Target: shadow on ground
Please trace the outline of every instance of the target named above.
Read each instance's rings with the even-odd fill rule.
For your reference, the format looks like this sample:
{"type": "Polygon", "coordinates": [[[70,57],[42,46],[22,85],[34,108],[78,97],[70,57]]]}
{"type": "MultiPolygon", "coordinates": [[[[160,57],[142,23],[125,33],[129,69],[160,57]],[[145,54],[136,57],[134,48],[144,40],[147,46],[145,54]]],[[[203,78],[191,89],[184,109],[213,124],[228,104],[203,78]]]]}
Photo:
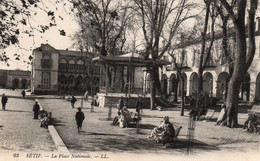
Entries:
{"type": "Polygon", "coordinates": [[[88,132],[82,131],[78,134],[83,135],[99,135],[112,136],[124,136],[126,135],[116,134],[112,134],[104,133],[100,133],[88,132]]]}
{"type": "MultiPolygon", "coordinates": [[[[153,140],[145,139],[147,138],[140,139],[132,137],[128,137],[122,140],[123,139],[117,136],[116,137],[110,138],[100,138],[95,140],[91,140],[89,141],[87,146],[76,146],[71,144],[66,146],[70,149],[84,151],[111,151],[115,152],[120,151],[133,151],[139,153],[139,152],[152,151],[158,151],[162,150],[165,151],[169,150],[169,152],[174,149],[174,151],[183,152],[187,149],[194,149],[210,151],[220,150],[218,147],[214,146],[210,146],[202,142],[195,140],[193,140],[189,142],[188,139],[183,139],[176,141],[173,143],[164,144],[160,143],[157,143],[153,140]]],[[[87,133],[88,136],[91,133],[87,133]]]]}
{"type": "Polygon", "coordinates": [[[32,111],[28,111],[16,110],[10,110],[6,109],[5,111],[12,112],[19,112],[20,113],[21,112],[32,113],[32,111]]]}
{"type": "Polygon", "coordinates": [[[63,122],[55,118],[53,118],[53,124],[51,125],[56,126],[65,126],[65,122],[63,122]]]}

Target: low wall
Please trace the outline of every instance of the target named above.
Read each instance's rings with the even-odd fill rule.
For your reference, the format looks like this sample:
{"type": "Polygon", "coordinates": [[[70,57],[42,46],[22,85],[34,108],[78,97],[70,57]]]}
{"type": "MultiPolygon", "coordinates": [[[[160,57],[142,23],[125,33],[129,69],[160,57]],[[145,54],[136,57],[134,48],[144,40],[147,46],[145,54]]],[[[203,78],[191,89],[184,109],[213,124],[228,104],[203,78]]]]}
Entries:
{"type": "MultiPolygon", "coordinates": [[[[118,102],[121,96],[123,97],[124,104],[129,108],[135,108],[136,100],[137,102],[138,95],[127,96],[118,94],[119,95],[113,94],[115,95],[110,94],[106,95],[101,93],[97,93],[98,97],[99,106],[102,107],[108,107],[112,106],[113,107],[117,107],[118,102]]],[[[148,97],[143,97],[142,100],[143,104],[143,108],[150,108],[150,98],[148,97]]]]}

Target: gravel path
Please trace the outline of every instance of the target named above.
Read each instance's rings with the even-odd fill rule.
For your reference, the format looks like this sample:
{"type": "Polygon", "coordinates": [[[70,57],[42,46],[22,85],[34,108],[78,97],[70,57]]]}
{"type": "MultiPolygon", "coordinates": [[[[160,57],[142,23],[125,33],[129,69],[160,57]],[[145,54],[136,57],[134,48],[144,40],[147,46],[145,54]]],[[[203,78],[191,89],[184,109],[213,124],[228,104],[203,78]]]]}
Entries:
{"type": "Polygon", "coordinates": [[[15,151],[24,152],[52,152],[56,149],[48,130],[40,127],[40,120],[34,120],[33,117],[32,106],[33,108],[34,101],[25,99],[13,98],[9,98],[6,108],[6,111],[0,110],[0,149],[1,153],[6,152],[11,152],[15,151]]]}

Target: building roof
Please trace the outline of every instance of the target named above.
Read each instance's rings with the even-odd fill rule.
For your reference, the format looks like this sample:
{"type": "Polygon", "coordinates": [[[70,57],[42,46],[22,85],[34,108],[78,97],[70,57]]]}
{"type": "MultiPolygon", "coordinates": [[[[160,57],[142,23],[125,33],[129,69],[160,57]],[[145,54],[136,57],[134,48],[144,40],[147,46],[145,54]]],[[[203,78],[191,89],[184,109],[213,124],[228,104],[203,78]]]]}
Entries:
{"type": "Polygon", "coordinates": [[[77,56],[81,55],[83,56],[88,54],[86,52],[76,51],[65,49],[67,50],[56,49],[47,43],[45,44],[41,44],[41,46],[33,50],[36,51],[44,52],[47,51],[45,52],[57,53],[61,55],[68,56],[77,56]]]}
{"type": "Polygon", "coordinates": [[[128,65],[139,67],[156,66],[161,66],[170,64],[171,63],[165,60],[159,59],[161,60],[155,60],[149,59],[147,60],[143,59],[143,57],[137,53],[127,53],[127,54],[116,56],[99,56],[92,59],[94,61],[106,64],[117,65],[129,66],[128,65]]]}

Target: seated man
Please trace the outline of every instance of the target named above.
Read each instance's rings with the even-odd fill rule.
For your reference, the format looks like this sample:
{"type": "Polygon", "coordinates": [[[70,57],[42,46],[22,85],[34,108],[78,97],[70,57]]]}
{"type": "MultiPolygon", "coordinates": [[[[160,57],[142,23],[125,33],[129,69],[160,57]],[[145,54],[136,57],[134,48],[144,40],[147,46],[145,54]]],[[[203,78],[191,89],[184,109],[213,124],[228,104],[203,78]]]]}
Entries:
{"type": "Polygon", "coordinates": [[[243,129],[244,129],[248,132],[253,133],[253,132],[257,133],[258,131],[257,125],[259,124],[258,116],[252,113],[251,112],[248,116],[248,119],[245,121],[243,129]]]}
{"type": "Polygon", "coordinates": [[[163,122],[158,126],[153,129],[150,136],[147,138],[151,139],[155,139],[158,143],[161,142],[165,143],[166,142],[173,138],[174,138],[175,134],[175,130],[173,126],[169,121],[169,117],[167,116],[166,115],[163,119],[163,122]]]}

